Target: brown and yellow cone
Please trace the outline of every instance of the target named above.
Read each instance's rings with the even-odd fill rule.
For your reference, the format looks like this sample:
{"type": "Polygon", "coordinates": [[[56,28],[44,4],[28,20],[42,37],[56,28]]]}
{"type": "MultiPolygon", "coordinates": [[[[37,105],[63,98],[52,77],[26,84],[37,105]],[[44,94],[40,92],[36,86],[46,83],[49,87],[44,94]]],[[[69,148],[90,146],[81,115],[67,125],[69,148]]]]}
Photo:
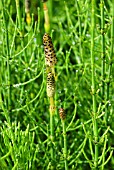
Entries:
{"type": "Polygon", "coordinates": [[[43,42],[45,54],[45,62],[47,66],[51,66],[50,67],[55,65],[57,61],[56,56],[52,42],[52,40],[48,33],[45,33],[43,37],[43,42]]]}
{"type": "Polygon", "coordinates": [[[66,114],[64,109],[62,108],[60,108],[59,110],[59,114],[62,121],[63,120],[66,118],[66,114]]]}

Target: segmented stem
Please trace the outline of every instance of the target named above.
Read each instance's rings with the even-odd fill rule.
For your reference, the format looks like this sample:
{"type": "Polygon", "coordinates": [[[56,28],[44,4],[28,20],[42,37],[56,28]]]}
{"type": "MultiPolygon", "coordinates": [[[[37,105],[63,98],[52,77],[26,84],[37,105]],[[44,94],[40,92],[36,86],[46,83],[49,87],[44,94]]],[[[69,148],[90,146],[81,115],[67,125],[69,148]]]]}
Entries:
{"type": "Polygon", "coordinates": [[[82,41],[82,29],[81,20],[81,16],[79,6],[78,1],[76,1],[77,7],[78,18],[79,26],[79,46],[80,56],[83,63],[83,54],[82,41]]]}
{"type": "MultiPolygon", "coordinates": [[[[101,5],[101,50],[102,48],[101,55],[101,62],[102,60],[101,69],[101,74],[102,78],[101,79],[102,83],[101,88],[101,93],[102,103],[104,106],[105,98],[105,63],[106,65],[105,60],[105,37],[104,28],[105,24],[104,21],[105,23],[104,16],[104,2],[105,1],[101,0],[100,7],[101,5]]],[[[102,164],[104,164],[105,160],[105,153],[103,156],[102,164]]],[[[105,118],[106,118],[105,116],[104,116],[105,125],[107,120],[105,118]]],[[[102,166],[102,170],[104,167],[105,166],[102,166]]]]}
{"type": "Polygon", "coordinates": [[[5,29],[5,39],[6,43],[7,55],[7,81],[6,79],[7,82],[6,83],[8,87],[8,98],[7,102],[8,100],[7,107],[9,112],[11,112],[11,68],[9,60],[10,60],[10,52],[9,41],[8,28],[8,24],[7,17],[8,17],[4,7],[4,3],[3,0],[2,0],[3,12],[4,25],[5,29]]]}
{"type": "Polygon", "coordinates": [[[104,27],[104,23],[105,25],[104,20],[105,22],[104,17],[104,2],[105,1],[101,0],[101,5],[100,3],[101,7],[101,50],[102,48],[101,55],[102,62],[101,69],[102,67],[101,71],[102,81],[101,92],[102,102],[104,105],[105,96],[104,98],[105,93],[104,95],[105,91],[105,81],[104,83],[105,77],[105,40],[104,27]]]}
{"type": "MultiPolygon", "coordinates": [[[[50,97],[50,132],[51,146],[51,156],[52,162],[54,159],[54,115],[55,109],[54,102],[54,98],[52,97],[50,97]]],[[[52,164],[52,168],[53,170],[53,166],[52,164]]]]}
{"type": "MultiPolygon", "coordinates": [[[[108,73],[108,77],[106,81],[106,101],[109,101],[109,90],[111,78],[112,70],[112,62],[114,54],[114,0],[112,2],[112,18],[111,33],[111,44],[110,51],[109,64],[108,73]]],[[[105,122],[107,122],[108,116],[109,105],[106,105],[105,114],[105,122]]]]}
{"type": "Polygon", "coordinates": [[[19,26],[20,31],[20,36],[23,36],[21,34],[22,34],[21,30],[22,32],[22,23],[21,16],[20,7],[19,0],[15,0],[16,2],[16,7],[18,20],[19,26]]]}
{"type": "Polygon", "coordinates": [[[67,140],[66,127],[65,120],[62,120],[63,131],[64,143],[64,152],[65,166],[65,170],[68,170],[68,166],[67,155],[68,154],[67,151],[67,140]]]}
{"type": "Polygon", "coordinates": [[[43,37],[43,41],[45,54],[45,60],[47,75],[47,96],[49,97],[50,103],[50,132],[51,148],[51,169],[54,169],[54,165],[53,162],[55,158],[54,151],[54,123],[55,106],[54,95],[55,97],[55,73],[54,66],[56,63],[56,56],[52,42],[51,37],[50,38],[49,34],[45,33],[43,37]]]}
{"type": "Polygon", "coordinates": [[[66,114],[64,109],[62,108],[59,109],[59,114],[62,122],[63,132],[64,144],[64,148],[63,152],[64,156],[65,168],[65,170],[68,170],[68,162],[67,158],[68,154],[67,147],[67,140],[66,127],[65,121],[66,119],[66,114]]]}
{"type": "Polygon", "coordinates": [[[94,38],[95,34],[94,36],[95,30],[95,0],[92,0],[92,8],[91,23],[91,61],[92,77],[92,92],[93,108],[93,129],[95,144],[95,151],[94,166],[96,170],[98,166],[98,128],[96,116],[97,112],[96,114],[96,94],[95,79],[95,64],[94,49],[94,38]]]}
{"type": "Polygon", "coordinates": [[[45,23],[44,24],[45,32],[49,33],[48,32],[50,31],[50,21],[49,16],[48,7],[45,0],[44,2],[43,0],[43,5],[44,13],[45,23]]]}

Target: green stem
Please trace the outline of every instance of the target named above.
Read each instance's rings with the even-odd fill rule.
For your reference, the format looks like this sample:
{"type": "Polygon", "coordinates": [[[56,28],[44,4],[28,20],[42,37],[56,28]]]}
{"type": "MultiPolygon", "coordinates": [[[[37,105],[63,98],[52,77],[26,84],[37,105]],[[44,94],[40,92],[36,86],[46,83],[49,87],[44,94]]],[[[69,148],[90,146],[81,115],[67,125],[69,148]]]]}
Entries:
{"type": "Polygon", "coordinates": [[[76,0],[77,8],[78,17],[79,29],[79,42],[80,40],[79,45],[79,47],[80,55],[83,63],[83,54],[82,41],[82,34],[81,21],[81,16],[78,2],[76,0]]]}
{"type": "Polygon", "coordinates": [[[105,89],[105,81],[104,83],[105,77],[105,38],[104,34],[105,36],[104,31],[104,23],[105,25],[104,20],[104,2],[105,1],[101,0],[101,5],[100,3],[101,7],[101,50],[102,48],[101,55],[102,62],[101,67],[101,73],[102,79],[101,94],[102,102],[104,105],[104,101],[105,89]]]}
{"type": "Polygon", "coordinates": [[[7,106],[9,113],[11,110],[11,71],[9,70],[11,70],[9,61],[10,59],[10,53],[9,42],[8,27],[8,17],[6,11],[4,7],[4,3],[3,0],[2,0],[3,12],[3,16],[5,31],[5,37],[6,45],[7,59],[7,82],[6,83],[8,87],[8,101],[7,106]]]}
{"type": "MultiPolygon", "coordinates": [[[[15,0],[16,4],[17,16],[19,28],[20,37],[21,45],[22,49],[24,49],[23,51],[24,61],[26,65],[24,66],[27,67],[28,67],[27,61],[28,63],[27,59],[27,56],[26,49],[23,48],[25,47],[24,34],[24,18],[22,18],[20,8],[20,4],[19,3],[20,1],[19,0],[15,0]]],[[[27,71],[25,75],[23,77],[23,81],[25,78],[27,74],[30,79],[30,73],[27,71]]],[[[21,75],[20,76],[21,78],[21,75]]]]}
{"type": "MultiPolygon", "coordinates": [[[[112,68],[112,64],[114,49],[113,50],[114,46],[114,0],[113,0],[112,7],[112,18],[111,33],[111,47],[109,61],[108,75],[108,79],[106,81],[107,85],[106,83],[106,101],[109,101],[109,89],[111,76],[112,68]]],[[[109,119],[108,118],[108,109],[109,105],[107,105],[105,111],[105,120],[109,119]]]]}
{"type": "Polygon", "coordinates": [[[50,136],[52,144],[51,153],[51,157],[53,161],[54,155],[54,150],[53,146],[54,136],[54,117],[52,113],[50,113],[50,136]]]}
{"type": "Polygon", "coordinates": [[[54,162],[54,111],[55,113],[54,104],[54,98],[52,97],[50,97],[50,132],[51,146],[51,160],[52,162],[51,169],[54,169],[53,160],[54,162]]]}
{"type": "MultiPolygon", "coordinates": [[[[22,49],[24,49],[23,54],[24,58],[24,60],[25,64],[27,64],[27,60],[26,49],[23,48],[25,47],[24,36],[24,20],[22,19],[20,7],[20,1],[19,0],[15,0],[16,4],[17,17],[19,28],[20,37],[20,41],[22,49]]],[[[24,81],[27,74],[28,74],[29,79],[30,77],[30,75],[28,71],[27,70],[26,74],[22,75],[24,76],[20,75],[20,74],[19,72],[19,77],[23,79],[24,81]]],[[[21,60],[19,60],[19,65],[21,65],[21,60]]],[[[23,89],[24,92],[24,87],[22,87],[23,89]]],[[[27,67],[27,65],[25,65],[25,67],[27,67]]]]}
{"type": "MultiPolygon", "coordinates": [[[[53,0],[49,0],[47,3],[47,4],[49,11],[49,18],[51,22],[52,20],[53,14],[52,10],[53,12],[53,0]]],[[[50,25],[51,27],[51,23],[50,21],[50,25]]]]}
{"type": "Polygon", "coordinates": [[[20,35],[22,30],[22,25],[21,16],[20,9],[19,0],[14,0],[16,1],[16,5],[17,13],[18,20],[20,32],[20,35]]]}
{"type": "Polygon", "coordinates": [[[68,154],[67,151],[67,138],[66,129],[65,120],[62,120],[63,131],[64,143],[64,156],[65,166],[65,170],[68,170],[68,166],[67,155],[68,154]]]}
{"type": "Polygon", "coordinates": [[[45,24],[44,22],[45,32],[49,33],[47,32],[50,32],[50,21],[49,16],[48,7],[46,3],[43,3],[44,12],[45,24]]]}
{"type": "Polygon", "coordinates": [[[95,169],[97,169],[98,165],[98,143],[97,145],[98,141],[98,130],[97,121],[96,117],[97,119],[96,108],[96,94],[95,79],[95,65],[94,50],[94,38],[95,34],[94,36],[95,28],[95,0],[92,0],[92,8],[91,23],[91,61],[92,77],[92,92],[93,108],[93,130],[94,134],[95,146],[95,150],[94,165],[95,169]]]}
{"type": "MultiPolygon", "coordinates": [[[[101,66],[101,72],[102,80],[101,78],[102,83],[101,90],[101,95],[102,103],[104,106],[105,98],[105,39],[104,28],[105,24],[104,11],[104,2],[105,1],[101,0],[101,5],[100,3],[101,9],[101,49],[102,47],[101,56],[102,63],[101,66]]],[[[105,160],[105,154],[103,154],[102,164],[104,164],[105,160]]],[[[107,119],[106,121],[106,116],[104,116],[104,121],[106,125],[107,119]]],[[[102,166],[102,170],[104,169],[104,166],[102,166]]]]}

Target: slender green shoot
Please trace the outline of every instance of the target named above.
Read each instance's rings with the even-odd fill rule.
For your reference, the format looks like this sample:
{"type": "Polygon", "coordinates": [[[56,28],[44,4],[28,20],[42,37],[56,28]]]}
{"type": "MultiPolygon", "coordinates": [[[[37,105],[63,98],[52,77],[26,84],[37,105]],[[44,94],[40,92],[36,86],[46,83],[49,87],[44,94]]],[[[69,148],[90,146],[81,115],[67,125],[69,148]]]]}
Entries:
{"type": "Polygon", "coordinates": [[[102,102],[104,105],[105,96],[104,98],[105,92],[105,63],[106,65],[105,60],[105,35],[104,28],[105,24],[104,15],[104,1],[102,0],[101,1],[100,5],[101,9],[101,51],[102,49],[101,54],[102,63],[101,66],[101,74],[102,78],[101,93],[102,102]]]}
{"type": "MultiPolygon", "coordinates": [[[[111,32],[111,41],[110,52],[109,56],[110,54],[109,58],[109,62],[108,73],[106,80],[106,101],[109,101],[109,90],[111,89],[109,89],[111,81],[112,69],[113,58],[114,52],[114,0],[111,2],[113,2],[112,5],[112,17],[111,32]]],[[[106,123],[107,120],[109,115],[108,116],[109,106],[108,104],[105,109],[105,119],[104,117],[106,123]]]]}
{"type": "Polygon", "coordinates": [[[95,150],[94,155],[95,153],[94,160],[94,166],[96,170],[97,170],[98,166],[98,128],[97,121],[96,117],[97,119],[96,100],[96,93],[95,78],[95,62],[94,49],[94,45],[95,29],[94,31],[95,27],[95,2],[97,1],[93,0],[92,1],[92,9],[91,13],[92,11],[91,18],[91,61],[92,77],[92,92],[93,108],[93,128],[94,138],[95,150]]]}
{"type": "Polygon", "coordinates": [[[5,34],[6,48],[7,52],[6,50],[7,60],[7,76],[6,76],[7,78],[6,83],[8,88],[8,92],[7,107],[9,112],[11,112],[11,73],[10,58],[10,50],[9,41],[8,26],[8,18],[7,13],[5,9],[5,5],[3,1],[4,0],[2,0],[3,12],[3,18],[5,30],[5,34]]]}
{"type": "Polygon", "coordinates": [[[66,118],[66,114],[64,109],[62,108],[60,108],[59,111],[60,116],[62,124],[63,129],[63,133],[64,145],[63,153],[64,157],[65,166],[65,170],[68,170],[68,157],[67,144],[67,140],[66,127],[66,123],[65,122],[66,118]]]}

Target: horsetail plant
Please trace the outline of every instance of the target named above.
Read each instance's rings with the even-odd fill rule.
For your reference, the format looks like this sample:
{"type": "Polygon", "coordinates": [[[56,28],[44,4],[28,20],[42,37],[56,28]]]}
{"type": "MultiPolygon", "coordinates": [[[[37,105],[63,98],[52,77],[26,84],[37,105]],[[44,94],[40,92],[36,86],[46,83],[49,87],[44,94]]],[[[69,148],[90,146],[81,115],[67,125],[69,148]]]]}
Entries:
{"type": "Polygon", "coordinates": [[[6,83],[8,87],[8,92],[7,107],[8,111],[11,112],[11,105],[12,107],[11,100],[11,72],[10,57],[10,49],[9,40],[8,27],[8,23],[7,16],[8,18],[4,5],[5,5],[3,0],[2,0],[3,12],[4,27],[6,31],[5,32],[5,36],[6,46],[7,52],[6,50],[7,60],[7,77],[6,75],[7,78],[6,83]]]}
{"type": "Polygon", "coordinates": [[[20,38],[21,37],[23,36],[22,29],[22,21],[20,9],[20,2],[19,4],[20,1],[19,0],[15,0],[16,4],[17,15],[19,27],[20,38]]]}
{"type": "Polygon", "coordinates": [[[78,18],[79,26],[79,46],[80,56],[83,64],[83,53],[82,40],[82,28],[81,23],[82,25],[81,21],[81,17],[80,13],[79,4],[78,3],[80,2],[76,1],[77,9],[78,18]]]}
{"type": "MultiPolygon", "coordinates": [[[[100,5],[101,9],[101,62],[102,60],[101,67],[101,83],[102,81],[101,88],[101,96],[103,106],[105,103],[105,67],[106,65],[105,60],[106,60],[105,57],[106,59],[105,54],[105,38],[104,27],[105,23],[103,22],[105,22],[104,17],[104,1],[102,0],[101,1],[100,5]]],[[[105,161],[105,154],[103,154],[103,160],[102,165],[105,161]]],[[[104,121],[106,125],[107,120],[106,119],[105,120],[106,116],[104,116],[104,121]]],[[[104,167],[105,166],[102,166],[102,170],[104,167]]]]}
{"type": "Polygon", "coordinates": [[[114,165],[113,149],[114,127],[113,121],[114,117],[113,111],[114,105],[114,94],[113,72],[114,66],[113,62],[114,50],[114,1],[108,0],[109,1],[101,0],[99,1],[93,0],[89,4],[90,0],[75,1],[77,0],[62,2],[64,1],[41,0],[37,1],[26,0],[22,1],[16,0],[12,1],[2,0],[0,4],[1,13],[0,14],[0,104],[0,170],[9,169],[30,169],[65,170],[69,169],[74,170],[90,169],[95,170],[106,170],[113,169],[114,165]],[[44,10],[40,10],[41,6],[46,7],[48,10],[49,23],[56,32],[54,34],[57,38],[55,42],[58,50],[56,54],[61,56],[56,67],[57,59],[48,27],[42,28],[43,21],[46,25],[44,10]],[[43,29],[45,32],[43,39],[45,54],[45,63],[46,77],[44,74],[44,62],[42,52],[41,38],[43,29]],[[30,26],[27,20],[27,13],[30,13],[31,21],[30,26]],[[65,105],[59,111],[55,108],[59,105],[65,105]],[[58,74],[59,81],[57,83],[55,74],[58,74]],[[13,2],[17,2],[16,8],[13,2]],[[31,10],[35,13],[31,16],[31,10]],[[67,110],[67,116],[65,113],[65,107],[67,110]],[[39,6],[37,11],[33,10],[39,6]],[[52,12],[55,14],[52,19],[52,12]],[[47,109],[47,99],[49,104],[47,109]]]}
{"type": "Polygon", "coordinates": [[[95,77],[95,63],[94,48],[94,40],[95,34],[94,36],[95,32],[94,33],[95,25],[95,4],[96,6],[95,2],[97,1],[93,0],[92,1],[92,6],[91,13],[92,11],[91,18],[91,61],[92,77],[92,84],[91,88],[92,92],[93,108],[93,129],[95,145],[95,151],[94,162],[94,166],[96,170],[98,169],[98,132],[97,117],[96,101],[96,92],[95,77]]]}
{"type": "Polygon", "coordinates": [[[105,24],[104,21],[105,21],[104,18],[104,2],[105,1],[101,0],[101,5],[100,3],[101,9],[101,50],[102,48],[101,55],[102,62],[101,69],[102,67],[101,73],[102,79],[101,94],[102,100],[104,103],[104,94],[105,90],[104,87],[105,87],[104,83],[105,75],[105,40],[104,25],[105,24]]]}
{"type": "Polygon", "coordinates": [[[66,127],[65,121],[66,119],[66,114],[64,109],[62,108],[60,108],[59,111],[60,118],[62,123],[63,131],[64,145],[64,151],[63,149],[64,158],[65,166],[65,170],[68,170],[68,166],[67,155],[68,154],[67,151],[67,140],[66,127]]]}
{"type": "MultiPolygon", "coordinates": [[[[56,63],[56,57],[54,49],[51,38],[49,35],[50,34],[45,33],[43,37],[43,42],[45,54],[45,60],[47,75],[47,96],[49,97],[50,103],[50,131],[51,147],[51,159],[53,163],[54,159],[54,135],[55,137],[54,132],[54,121],[55,105],[54,99],[55,91],[55,75],[54,66],[56,63]]],[[[54,165],[52,163],[51,165],[51,169],[54,169],[54,165]]]]}
{"type": "MultiPolygon", "coordinates": [[[[112,20],[111,24],[112,22],[111,27],[111,44],[110,48],[109,61],[108,60],[109,65],[108,70],[108,74],[106,80],[106,100],[108,103],[109,99],[109,88],[111,81],[112,70],[112,66],[114,54],[114,0],[111,2],[113,2],[112,5],[113,3],[112,8],[112,20]]],[[[105,110],[105,123],[107,121],[108,117],[108,110],[109,112],[108,107],[109,106],[107,103],[105,110]]]]}
{"type": "MultiPolygon", "coordinates": [[[[19,32],[21,41],[21,47],[24,48],[25,47],[24,34],[24,28],[22,22],[23,24],[22,20],[23,22],[22,18],[20,10],[21,10],[20,7],[20,1],[19,0],[15,0],[16,4],[17,16],[19,28],[19,32]]],[[[26,50],[23,51],[25,61],[27,61],[26,50]]]]}

